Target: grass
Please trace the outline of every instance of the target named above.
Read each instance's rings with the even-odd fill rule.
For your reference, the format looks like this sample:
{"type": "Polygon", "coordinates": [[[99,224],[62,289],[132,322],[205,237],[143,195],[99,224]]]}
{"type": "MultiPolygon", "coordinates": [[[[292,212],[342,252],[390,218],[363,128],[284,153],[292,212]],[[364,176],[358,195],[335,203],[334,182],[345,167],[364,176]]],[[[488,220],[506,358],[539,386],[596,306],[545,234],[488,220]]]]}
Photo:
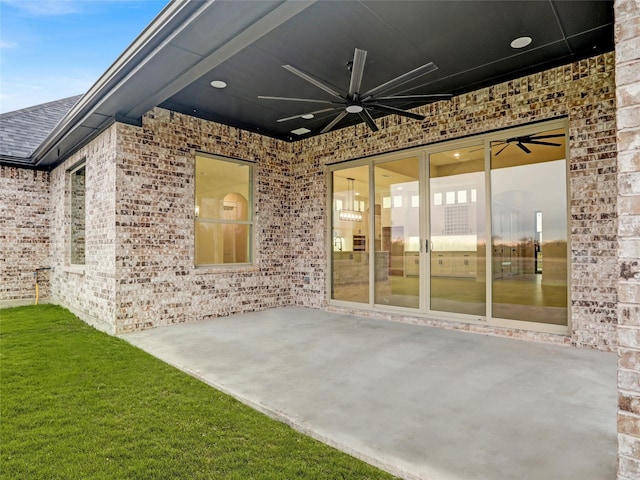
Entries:
{"type": "Polygon", "coordinates": [[[183,479],[391,479],[390,475],[306,436],[253,410],[237,401],[162,362],[121,340],[99,332],[83,323],[65,309],[49,305],[0,310],[0,479],[183,479]]]}

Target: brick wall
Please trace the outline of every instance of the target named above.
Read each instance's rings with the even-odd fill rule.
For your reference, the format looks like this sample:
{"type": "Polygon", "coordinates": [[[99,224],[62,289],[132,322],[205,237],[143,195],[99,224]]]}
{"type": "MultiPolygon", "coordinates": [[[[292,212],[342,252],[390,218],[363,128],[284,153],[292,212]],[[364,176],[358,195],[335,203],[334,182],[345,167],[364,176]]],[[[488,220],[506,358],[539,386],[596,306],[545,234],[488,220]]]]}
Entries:
{"type": "Polygon", "coordinates": [[[619,437],[619,459],[618,480],[630,480],[640,478],[640,3],[626,0],[616,0],[615,13],[617,100],[617,136],[619,155],[618,166],[619,170],[617,207],[619,216],[618,241],[618,284],[619,294],[618,317],[619,364],[618,377],[619,401],[618,426],[619,437]]]}
{"type": "Polygon", "coordinates": [[[116,224],[118,245],[115,259],[118,276],[117,288],[118,296],[117,331],[121,332],[148,327],[202,319],[287,305],[291,304],[289,223],[290,157],[288,144],[265,137],[160,109],[156,109],[144,116],[142,128],[118,124],[119,150],[118,154],[116,224]],[[255,161],[255,217],[256,235],[255,265],[250,267],[194,267],[194,173],[196,151],[255,161]]]}
{"type": "MultiPolygon", "coordinates": [[[[50,266],[49,191],[49,173],[35,170],[29,170],[0,165],[0,307],[29,304],[35,302],[35,269],[50,266]]],[[[49,271],[42,271],[38,276],[40,302],[46,301],[50,294],[49,281],[49,271]]]]}
{"type": "MultiPolygon", "coordinates": [[[[455,97],[449,102],[438,102],[416,110],[428,117],[423,123],[391,115],[377,121],[381,131],[372,134],[364,124],[294,143],[296,158],[293,167],[292,202],[293,220],[293,252],[292,279],[295,289],[294,299],[297,304],[318,307],[326,307],[326,248],[327,216],[325,199],[328,177],[325,173],[328,164],[442,141],[564,116],[569,119],[571,244],[571,262],[572,344],[609,350],[616,347],[617,287],[618,268],[616,246],[617,224],[615,207],[617,198],[616,173],[615,86],[615,56],[609,53],[455,97]],[[307,284],[303,281],[306,276],[312,280],[307,284]]],[[[553,337],[523,332],[442,322],[435,319],[423,320],[395,315],[381,315],[386,318],[523,337],[554,341],[553,337]]],[[[381,316],[360,310],[361,314],[381,316]]]]}
{"type": "Polygon", "coordinates": [[[51,273],[52,291],[52,301],[70,309],[88,323],[108,332],[114,332],[113,320],[116,311],[115,226],[116,159],[117,127],[113,125],[51,172],[51,263],[54,268],[51,273]],[[70,169],[86,161],[85,196],[85,265],[75,265],[71,264],[71,226],[70,169]]]}

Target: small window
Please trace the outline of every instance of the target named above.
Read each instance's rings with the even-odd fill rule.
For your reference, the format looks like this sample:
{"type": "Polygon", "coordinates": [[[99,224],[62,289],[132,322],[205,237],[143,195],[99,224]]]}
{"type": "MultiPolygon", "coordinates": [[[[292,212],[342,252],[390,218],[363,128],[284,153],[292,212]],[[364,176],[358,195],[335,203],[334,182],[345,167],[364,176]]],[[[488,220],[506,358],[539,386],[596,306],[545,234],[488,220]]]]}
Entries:
{"type": "Polygon", "coordinates": [[[85,265],[85,230],[86,218],[85,214],[86,208],[86,165],[81,165],[70,172],[70,222],[71,226],[70,233],[70,243],[71,247],[70,256],[70,263],[73,264],[85,265]]]}
{"type": "Polygon", "coordinates": [[[446,203],[447,205],[451,205],[456,203],[456,195],[454,191],[447,191],[446,194],[446,203]]]}
{"type": "Polygon", "coordinates": [[[196,160],[195,183],[195,265],[247,264],[252,262],[253,210],[253,167],[248,163],[216,157],[197,155],[196,160]]]}

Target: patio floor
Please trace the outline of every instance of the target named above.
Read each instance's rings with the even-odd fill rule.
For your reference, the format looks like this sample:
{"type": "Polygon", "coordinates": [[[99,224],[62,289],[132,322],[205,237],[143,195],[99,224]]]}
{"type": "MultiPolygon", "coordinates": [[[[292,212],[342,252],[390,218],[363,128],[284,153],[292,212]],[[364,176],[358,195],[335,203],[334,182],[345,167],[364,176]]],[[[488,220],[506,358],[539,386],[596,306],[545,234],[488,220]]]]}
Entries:
{"type": "Polygon", "coordinates": [[[309,309],[289,307],[142,331],[121,335],[129,342],[263,412],[307,434],[406,479],[454,480],[592,480],[615,479],[617,447],[616,422],[617,399],[615,354],[370,319],[309,309]]]}

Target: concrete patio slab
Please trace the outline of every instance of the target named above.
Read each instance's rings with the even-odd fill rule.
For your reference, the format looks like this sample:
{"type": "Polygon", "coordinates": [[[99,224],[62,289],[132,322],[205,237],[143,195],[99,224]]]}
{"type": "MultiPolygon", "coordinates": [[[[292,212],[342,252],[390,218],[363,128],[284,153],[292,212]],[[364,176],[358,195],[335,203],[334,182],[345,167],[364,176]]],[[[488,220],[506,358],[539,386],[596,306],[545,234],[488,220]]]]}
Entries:
{"type": "Polygon", "coordinates": [[[615,354],[445,330],[291,307],[135,332],[120,336],[130,343],[228,393],[251,406],[318,439],[407,479],[451,480],[599,480],[616,478],[616,422],[617,400],[615,354]]]}

